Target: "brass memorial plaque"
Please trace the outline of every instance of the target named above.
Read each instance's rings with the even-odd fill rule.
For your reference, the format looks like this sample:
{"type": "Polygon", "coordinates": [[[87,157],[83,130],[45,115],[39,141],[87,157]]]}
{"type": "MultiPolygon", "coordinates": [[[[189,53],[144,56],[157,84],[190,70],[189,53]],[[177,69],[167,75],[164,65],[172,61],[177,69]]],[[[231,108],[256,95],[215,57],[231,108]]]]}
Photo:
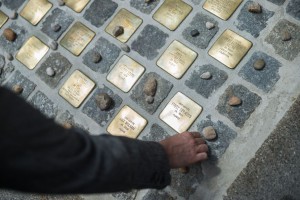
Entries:
{"type": "Polygon", "coordinates": [[[59,89],[59,94],[65,99],[72,105],[77,108],[81,105],[81,104],[86,98],[92,90],[94,88],[95,84],[94,82],[81,72],[77,70],[73,72],[73,73],[64,84],[60,90],[59,89]]]}
{"type": "Polygon", "coordinates": [[[206,0],[206,1],[203,6],[204,9],[210,12],[220,18],[224,20],[228,20],[229,18],[235,11],[241,3],[244,0],[206,0]]]}
{"type": "Polygon", "coordinates": [[[125,136],[131,138],[137,138],[138,136],[147,124],[147,120],[145,119],[132,109],[129,106],[125,105],[119,112],[117,115],[110,124],[107,129],[108,132],[113,135],[118,136],[125,136]]]}
{"type": "Polygon", "coordinates": [[[181,23],[187,16],[192,10],[192,7],[186,3],[181,0],[165,0],[161,7],[157,10],[153,16],[153,20],[154,19],[169,29],[169,30],[174,31],[181,23]]]}
{"type": "Polygon", "coordinates": [[[161,113],[160,115],[160,119],[166,123],[176,131],[179,133],[183,132],[188,130],[188,129],[200,114],[202,110],[202,107],[189,98],[183,94],[179,92],[171,99],[171,100],[165,108],[161,113]]]}
{"type": "Polygon", "coordinates": [[[28,68],[30,69],[34,69],[39,62],[45,55],[48,52],[49,48],[48,46],[44,44],[44,43],[34,36],[32,36],[26,41],[19,51],[16,56],[17,61],[18,60],[28,68]]]}
{"type": "Polygon", "coordinates": [[[110,23],[106,28],[105,30],[106,32],[114,37],[113,32],[116,26],[122,26],[124,29],[124,33],[117,37],[116,38],[120,41],[124,43],[128,41],[129,39],[134,33],[142,23],[142,19],[125,9],[121,9],[116,15],[110,23]]]}
{"type": "Polygon", "coordinates": [[[173,76],[178,79],[180,79],[187,70],[195,60],[197,56],[197,53],[190,49],[186,46],[179,42],[175,40],[171,43],[171,44],[162,55],[157,62],[157,65],[166,71],[173,76]]]}
{"type": "Polygon", "coordinates": [[[145,70],[145,68],[137,62],[129,57],[125,55],[123,55],[115,66],[110,72],[107,77],[107,80],[123,91],[128,92],[140,77],[143,73],[145,70]]]}
{"type": "Polygon", "coordinates": [[[20,13],[20,15],[33,25],[37,25],[40,21],[46,14],[50,9],[51,9],[52,5],[48,0],[30,0],[23,9],[20,13]]]}
{"type": "Polygon", "coordinates": [[[91,0],[64,0],[65,4],[73,10],[78,13],[82,12],[82,11],[90,1],[91,0]]]}
{"type": "Polygon", "coordinates": [[[94,37],[95,35],[96,34],[87,27],[81,23],[80,22],[76,22],[70,29],[63,38],[60,43],[60,44],[76,56],[79,56],[81,53],[85,48],[91,41],[94,37]]]}
{"type": "Polygon", "coordinates": [[[246,54],[252,46],[251,42],[232,31],[227,29],[222,34],[217,40],[214,44],[209,51],[209,55],[216,59],[228,67],[232,69],[234,69],[246,54]]]}
{"type": "Polygon", "coordinates": [[[0,28],[7,22],[8,18],[8,17],[5,13],[0,10],[0,28]]]}

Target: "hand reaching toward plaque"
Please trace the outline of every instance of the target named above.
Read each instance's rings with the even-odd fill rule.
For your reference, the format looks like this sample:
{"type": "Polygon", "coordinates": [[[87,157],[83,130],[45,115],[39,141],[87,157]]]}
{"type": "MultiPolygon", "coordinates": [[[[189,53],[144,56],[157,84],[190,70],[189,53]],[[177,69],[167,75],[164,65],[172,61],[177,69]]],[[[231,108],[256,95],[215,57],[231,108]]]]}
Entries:
{"type": "Polygon", "coordinates": [[[164,148],[169,159],[169,163],[171,168],[178,168],[188,166],[190,165],[207,159],[207,155],[208,147],[205,143],[205,140],[201,138],[200,134],[197,132],[184,132],[179,134],[178,134],[165,139],[165,140],[160,141],[160,143],[164,148]]]}

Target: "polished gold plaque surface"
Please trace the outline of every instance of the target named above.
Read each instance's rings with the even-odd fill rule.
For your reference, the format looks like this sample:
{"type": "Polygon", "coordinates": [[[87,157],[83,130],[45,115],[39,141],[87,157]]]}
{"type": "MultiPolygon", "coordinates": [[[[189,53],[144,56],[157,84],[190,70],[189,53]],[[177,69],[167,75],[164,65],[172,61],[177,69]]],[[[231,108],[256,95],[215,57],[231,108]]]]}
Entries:
{"type": "Polygon", "coordinates": [[[80,22],[76,22],[67,33],[63,38],[60,43],[60,44],[72,53],[78,57],[85,48],[91,41],[94,37],[95,35],[96,34],[87,27],[81,23],[80,22]]]}
{"type": "Polygon", "coordinates": [[[176,29],[192,10],[192,7],[181,0],[165,0],[161,7],[157,10],[153,16],[154,19],[172,31],[176,29]]]}
{"type": "Polygon", "coordinates": [[[60,90],[59,89],[59,94],[65,99],[72,105],[77,108],[81,105],[81,104],[86,98],[92,90],[94,88],[95,84],[94,82],[81,72],[77,70],[73,72],[73,73],[64,84],[60,90]]]}
{"type": "Polygon", "coordinates": [[[7,22],[8,18],[8,16],[0,10],[0,28],[7,22]]]}
{"type": "Polygon", "coordinates": [[[179,92],[171,99],[171,100],[165,108],[161,113],[160,115],[160,119],[166,123],[176,131],[179,133],[183,132],[188,130],[188,129],[200,114],[202,110],[202,107],[189,98],[183,94],[179,92]]]}
{"type": "Polygon", "coordinates": [[[30,0],[23,9],[20,13],[20,15],[28,21],[33,25],[37,25],[40,21],[46,14],[50,9],[51,9],[52,5],[48,0],[30,0]]]}
{"type": "Polygon", "coordinates": [[[227,20],[235,11],[241,3],[244,0],[208,0],[204,3],[203,8],[220,18],[224,20],[227,20]]]}
{"type": "Polygon", "coordinates": [[[78,13],[80,13],[86,6],[89,2],[91,0],[64,0],[65,4],[73,10],[78,13]]]}
{"type": "Polygon", "coordinates": [[[246,54],[252,46],[251,42],[232,31],[227,29],[222,34],[217,40],[214,44],[209,51],[209,55],[213,57],[228,67],[232,69],[236,67],[241,60],[246,54]]]}
{"type": "Polygon", "coordinates": [[[128,40],[142,23],[142,19],[125,9],[121,9],[116,15],[110,23],[106,28],[105,31],[109,34],[113,36],[113,31],[116,26],[122,26],[124,29],[124,33],[117,37],[118,40],[124,43],[128,41],[128,40]]]}
{"type": "Polygon", "coordinates": [[[162,55],[157,62],[157,65],[166,71],[173,76],[178,79],[181,78],[186,71],[191,65],[197,57],[197,53],[190,49],[186,46],[179,42],[175,40],[171,44],[162,55]]]}
{"type": "Polygon", "coordinates": [[[32,36],[26,41],[19,51],[16,56],[17,61],[18,60],[30,69],[34,69],[38,63],[45,55],[48,52],[49,48],[48,46],[44,44],[44,43],[34,36],[32,36]]]}
{"type": "Polygon", "coordinates": [[[128,92],[136,82],[143,73],[145,69],[144,67],[134,60],[129,57],[125,55],[124,54],[115,66],[110,72],[107,77],[107,80],[123,91],[128,92]]]}
{"type": "Polygon", "coordinates": [[[107,129],[108,132],[113,135],[118,136],[125,136],[131,138],[137,138],[138,136],[147,124],[147,120],[145,119],[132,109],[129,106],[125,105],[119,112],[117,115],[110,124],[107,129]]]}

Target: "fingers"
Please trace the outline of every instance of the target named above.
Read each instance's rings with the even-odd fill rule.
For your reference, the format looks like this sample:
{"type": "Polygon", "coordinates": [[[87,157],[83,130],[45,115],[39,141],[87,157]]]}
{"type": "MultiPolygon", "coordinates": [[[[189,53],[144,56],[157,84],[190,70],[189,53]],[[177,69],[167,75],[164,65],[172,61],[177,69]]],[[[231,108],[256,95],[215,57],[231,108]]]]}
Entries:
{"type": "Polygon", "coordinates": [[[208,146],[205,144],[200,144],[202,145],[198,145],[196,148],[196,152],[198,153],[207,152],[208,150],[208,146]]]}
{"type": "Polygon", "coordinates": [[[196,156],[196,162],[203,161],[207,159],[208,157],[206,152],[201,152],[203,153],[198,153],[196,156]]]}
{"type": "Polygon", "coordinates": [[[195,141],[197,145],[205,144],[206,143],[204,139],[200,138],[195,138],[195,141]]]}
{"type": "Polygon", "coordinates": [[[188,132],[195,138],[201,138],[201,136],[199,132],[188,132]]]}

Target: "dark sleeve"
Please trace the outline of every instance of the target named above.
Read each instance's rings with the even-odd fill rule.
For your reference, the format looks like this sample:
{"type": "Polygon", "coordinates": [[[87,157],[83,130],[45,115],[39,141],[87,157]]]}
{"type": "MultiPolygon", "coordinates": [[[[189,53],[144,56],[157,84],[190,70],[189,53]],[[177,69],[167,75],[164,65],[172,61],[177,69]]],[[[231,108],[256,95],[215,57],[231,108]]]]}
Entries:
{"type": "Polygon", "coordinates": [[[167,157],[160,143],[135,140],[123,137],[116,137],[108,135],[94,136],[85,133],[75,129],[67,130],[57,125],[50,119],[46,118],[20,98],[15,96],[6,90],[0,87],[0,188],[8,188],[20,190],[28,192],[49,193],[92,193],[111,192],[130,189],[134,188],[138,189],[145,188],[162,188],[168,185],[170,181],[169,167],[167,157]]]}

